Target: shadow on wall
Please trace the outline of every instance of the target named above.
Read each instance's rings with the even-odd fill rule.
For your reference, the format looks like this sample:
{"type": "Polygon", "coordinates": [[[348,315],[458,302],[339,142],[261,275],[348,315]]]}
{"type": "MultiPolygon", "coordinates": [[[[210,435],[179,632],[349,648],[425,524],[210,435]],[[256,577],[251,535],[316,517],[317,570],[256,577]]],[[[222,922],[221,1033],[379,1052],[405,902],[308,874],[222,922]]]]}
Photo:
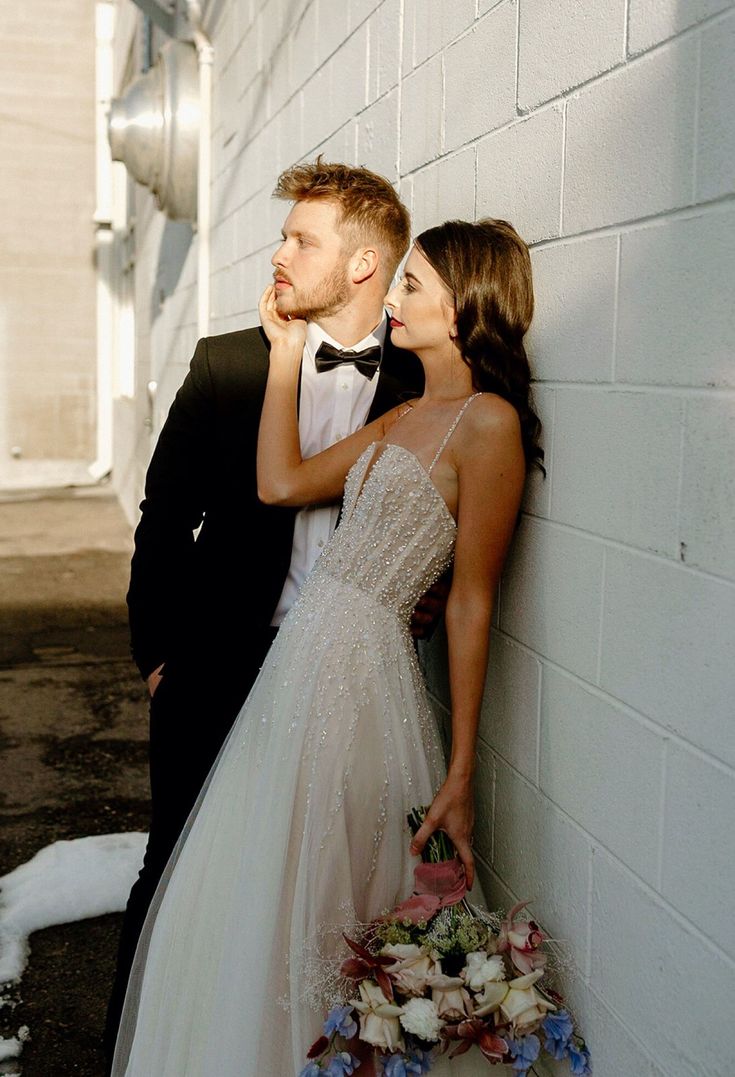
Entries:
{"type": "Polygon", "coordinates": [[[150,301],[150,323],[152,327],[161,312],[166,301],[177,289],[186,260],[193,241],[194,233],[192,225],[188,222],[166,219],[160,240],[156,273],[152,286],[150,301]]]}
{"type": "MultiPolygon", "coordinates": [[[[288,47],[291,28],[297,24],[302,14],[299,9],[304,7],[300,0],[291,0],[291,4],[284,4],[282,0],[273,16],[278,20],[279,28],[271,30],[271,40],[276,43],[268,57],[262,57],[262,66],[252,71],[250,79],[243,86],[238,85],[240,107],[228,113],[239,118],[238,129],[220,130],[217,135],[225,146],[237,140],[233,152],[233,160],[246,150],[247,146],[272,118],[270,114],[268,91],[279,56],[288,47]],[[256,82],[255,93],[249,92],[256,82]]],[[[219,224],[222,220],[221,207],[229,204],[229,194],[233,185],[239,178],[237,169],[228,167],[229,175],[218,191],[219,206],[213,206],[213,214],[219,224]]],[[[274,187],[280,168],[274,154],[272,185],[274,187]]],[[[288,167],[299,159],[296,153],[293,158],[281,163],[282,168],[288,167]]],[[[244,257],[253,251],[238,251],[238,257],[244,257]]],[[[261,14],[255,13],[254,20],[261,18],[261,14]]],[[[235,52],[229,62],[234,62],[235,52]]],[[[277,144],[277,133],[273,142],[277,144]]]]}

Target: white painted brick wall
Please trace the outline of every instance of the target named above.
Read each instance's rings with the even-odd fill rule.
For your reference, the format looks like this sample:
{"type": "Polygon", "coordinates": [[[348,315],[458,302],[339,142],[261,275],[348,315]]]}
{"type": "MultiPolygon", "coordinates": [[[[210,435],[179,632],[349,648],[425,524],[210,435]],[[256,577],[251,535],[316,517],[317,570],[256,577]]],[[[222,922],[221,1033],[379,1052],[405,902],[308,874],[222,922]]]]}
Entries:
{"type": "MultiPolygon", "coordinates": [[[[496,607],[478,751],[477,844],[488,901],[493,908],[531,897],[531,911],[551,935],[564,941],[578,968],[565,974],[563,985],[588,1037],[598,1077],[731,1077],[735,1055],[735,1025],[724,1017],[735,986],[732,894],[735,890],[735,768],[733,642],[735,638],[735,318],[732,297],[735,274],[735,10],[732,0],[304,0],[213,0],[205,6],[216,55],[213,155],[213,333],[251,325],[285,210],[269,196],[281,168],[319,153],[376,168],[395,182],[412,210],[415,232],[448,217],[503,216],[531,242],[537,302],[529,343],[549,477],[532,472],[496,607]]],[[[140,282],[140,392],[154,367],[162,383],[161,411],[182,378],[194,343],[194,238],[178,285],[148,326],[151,286],[140,282]]],[[[446,726],[449,697],[442,630],[422,652],[436,713],[446,726]]],[[[139,213],[140,278],[169,257],[166,236],[151,210],[139,213]]],[[[151,445],[145,434],[136,449],[140,476],[151,445]]]]}

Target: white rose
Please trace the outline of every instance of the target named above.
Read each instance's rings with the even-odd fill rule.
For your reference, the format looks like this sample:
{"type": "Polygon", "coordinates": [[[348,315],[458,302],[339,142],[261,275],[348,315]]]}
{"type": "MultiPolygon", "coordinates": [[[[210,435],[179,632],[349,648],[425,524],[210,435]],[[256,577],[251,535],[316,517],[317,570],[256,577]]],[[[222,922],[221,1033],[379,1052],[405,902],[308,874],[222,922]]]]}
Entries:
{"type": "Polygon", "coordinates": [[[440,1018],[436,1004],[431,999],[417,998],[411,998],[403,1007],[403,1011],[400,1017],[400,1023],[406,1031],[417,1036],[426,1041],[435,1041],[439,1039],[440,1031],[444,1023],[440,1018]]]}
{"type": "Polygon", "coordinates": [[[400,1007],[388,1001],[379,986],[371,980],[364,980],[359,984],[360,1000],[353,1000],[351,1004],[360,1012],[360,1039],[374,1046],[390,1051],[403,1050],[405,1046],[402,1038],[399,1017],[402,1011],[400,1007]]]}
{"type": "Polygon", "coordinates": [[[428,983],[432,990],[432,998],[437,1007],[440,1017],[450,1019],[461,1020],[472,1014],[472,1005],[469,993],[464,986],[464,981],[459,977],[451,977],[444,975],[438,975],[430,978],[428,983]]]}
{"type": "Polygon", "coordinates": [[[506,976],[505,966],[502,956],[496,955],[489,957],[485,951],[467,953],[467,963],[461,974],[468,986],[475,991],[481,991],[486,983],[505,980],[506,976]]]}
{"type": "Polygon", "coordinates": [[[506,1019],[512,1022],[514,1031],[523,1032],[528,1031],[544,1018],[547,1011],[554,1010],[558,1008],[541,996],[535,989],[533,985],[543,974],[543,969],[535,971],[507,982],[508,991],[506,996],[499,1006],[506,1019]]]}
{"type": "Polygon", "coordinates": [[[497,1010],[506,998],[509,989],[507,983],[501,981],[497,982],[488,981],[485,985],[482,993],[475,996],[475,1001],[474,1016],[482,1017],[497,1010]]]}
{"type": "Polygon", "coordinates": [[[405,994],[422,996],[429,978],[440,973],[441,969],[435,954],[427,954],[414,944],[386,945],[381,951],[381,956],[390,956],[395,958],[394,964],[386,967],[385,971],[389,974],[397,989],[405,994]]]}

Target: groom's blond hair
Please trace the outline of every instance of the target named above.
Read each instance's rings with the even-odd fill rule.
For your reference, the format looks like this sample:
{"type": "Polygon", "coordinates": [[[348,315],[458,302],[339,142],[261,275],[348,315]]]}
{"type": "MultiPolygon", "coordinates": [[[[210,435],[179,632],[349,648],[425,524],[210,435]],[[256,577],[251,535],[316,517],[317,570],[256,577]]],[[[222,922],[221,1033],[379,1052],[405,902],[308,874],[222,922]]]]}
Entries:
{"type": "Polygon", "coordinates": [[[388,179],[365,168],[325,162],[320,155],[314,162],[295,165],[284,171],[279,177],[274,192],[275,197],[296,202],[323,199],[336,203],[340,213],[340,230],[344,236],[344,243],[353,249],[362,244],[374,244],[380,249],[386,284],[390,282],[401,259],[408,249],[410,238],[410,219],[408,211],[388,179]]]}

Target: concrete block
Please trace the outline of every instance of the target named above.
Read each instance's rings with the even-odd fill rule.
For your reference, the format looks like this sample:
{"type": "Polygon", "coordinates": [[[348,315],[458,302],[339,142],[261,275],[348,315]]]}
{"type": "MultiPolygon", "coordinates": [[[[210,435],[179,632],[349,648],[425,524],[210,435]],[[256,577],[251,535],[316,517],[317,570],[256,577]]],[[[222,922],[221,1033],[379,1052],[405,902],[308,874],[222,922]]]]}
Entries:
{"type": "Polygon", "coordinates": [[[443,0],[405,0],[404,13],[404,28],[407,63],[405,70],[420,66],[424,61],[442,50],[472,24],[475,18],[475,0],[455,0],[450,4],[443,0]]]}
{"type": "Polygon", "coordinates": [[[387,177],[392,183],[398,179],[398,115],[399,101],[397,87],[374,103],[361,113],[356,122],[357,130],[357,159],[360,164],[387,177]]]}
{"type": "Polygon", "coordinates": [[[225,138],[229,137],[232,132],[236,132],[241,145],[247,145],[265,127],[272,113],[271,94],[271,84],[268,69],[264,69],[256,74],[244,92],[241,99],[228,102],[222,116],[222,120],[225,138]]]}
{"type": "Polygon", "coordinates": [[[560,235],[560,204],[563,146],[563,114],[559,105],[543,110],[484,139],[478,146],[477,215],[508,219],[528,243],[560,235]]]}
{"type": "Polygon", "coordinates": [[[735,17],[734,13],[702,31],[696,171],[696,200],[701,201],[731,194],[735,191],[735,121],[733,117],[733,102],[735,95],[735,17]]]}
{"type": "Polygon", "coordinates": [[[587,943],[588,868],[591,851],[589,839],[542,794],[522,778],[500,758],[496,758],[494,813],[493,867],[508,888],[521,900],[528,899],[530,903],[523,914],[539,921],[549,935],[565,940],[565,951],[581,967],[585,966],[587,943]]]}
{"type": "Polygon", "coordinates": [[[301,87],[309,79],[316,70],[318,65],[318,9],[316,0],[312,0],[303,10],[291,30],[290,57],[291,68],[290,83],[292,90],[301,87]]]}
{"type": "Polygon", "coordinates": [[[528,110],[567,91],[623,62],[625,51],[625,0],[611,0],[607,3],[583,4],[576,0],[524,0],[520,8],[518,72],[518,105],[521,110],[528,110]]]}
{"type": "Polygon", "coordinates": [[[516,10],[515,3],[504,3],[492,12],[467,34],[445,51],[445,150],[452,150],[509,122],[516,116],[515,93],[516,10]]]}
{"type": "Polygon", "coordinates": [[[602,634],[600,687],[727,764],[735,766],[735,740],[732,735],[732,702],[735,697],[735,676],[732,659],[732,641],[735,636],[735,604],[732,585],[648,555],[613,548],[607,550],[602,634]]]}
{"type": "Polygon", "coordinates": [[[475,821],[474,835],[476,852],[489,863],[493,862],[494,805],[495,773],[495,756],[486,745],[478,741],[477,766],[474,783],[475,821]]]}
{"type": "Polygon", "coordinates": [[[415,174],[413,178],[413,196],[412,229],[414,235],[447,219],[475,220],[475,147],[470,147],[458,154],[445,158],[415,174]]]}
{"type": "Polygon", "coordinates": [[[342,126],[342,127],[316,146],[312,147],[305,157],[310,160],[314,159],[322,153],[327,161],[340,161],[351,164],[357,163],[356,154],[356,121],[350,120],[342,126]]]}
{"type": "Polygon", "coordinates": [[[321,67],[308,81],[302,91],[302,152],[306,153],[329,137],[335,129],[331,96],[329,65],[321,67]]]}
{"type": "Polygon", "coordinates": [[[321,64],[339,50],[348,37],[350,30],[350,5],[343,0],[319,0],[318,11],[317,64],[321,64]]]}
{"type": "Polygon", "coordinates": [[[676,558],[678,554],[676,509],[679,474],[682,404],[679,397],[665,394],[570,388],[556,390],[553,483],[551,502],[551,518],[606,537],[676,558]]]}
{"type": "Polygon", "coordinates": [[[350,26],[352,30],[371,17],[374,12],[381,4],[382,0],[348,0],[350,16],[350,26]]]}
{"type": "MultiPolygon", "coordinates": [[[[589,986],[582,974],[565,971],[561,973],[560,984],[567,1006],[574,1015],[591,1053],[594,1077],[668,1077],[655,1063],[639,1039],[633,1036],[626,1025],[589,986]]],[[[551,1063],[547,1068],[539,1067],[538,1062],[534,1064],[539,1070],[539,1077],[568,1077],[570,1064],[566,1061],[551,1063]]]]}
{"type": "Polygon", "coordinates": [[[543,668],[539,773],[539,788],[557,805],[643,879],[653,886],[657,881],[660,804],[664,737],[651,731],[643,723],[553,668],[543,668]]]}
{"type": "Polygon", "coordinates": [[[607,235],[602,237],[586,238],[578,242],[554,244],[531,251],[534,283],[535,309],[533,322],[527,338],[527,345],[532,355],[535,377],[544,380],[599,382],[610,381],[612,373],[618,238],[607,235]]]}
{"type": "Polygon", "coordinates": [[[339,127],[357,115],[365,108],[367,101],[368,27],[364,25],[344,42],[329,62],[331,106],[333,128],[339,127]]]}
{"type": "Polygon", "coordinates": [[[735,277],[735,212],[730,206],[726,212],[670,221],[626,234],[622,236],[616,369],[617,381],[680,385],[735,386],[732,344],[735,334],[735,308],[732,303],[732,281],[735,277]]]}
{"type": "Polygon", "coordinates": [[[535,785],[537,778],[537,753],[541,667],[537,657],[500,633],[493,631],[490,636],[488,669],[480,721],[479,735],[491,748],[535,785]]]}
{"type": "Polygon", "coordinates": [[[669,902],[735,959],[735,921],[732,915],[732,894],[735,887],[735,828],[731,825],[735,815],[735,781],[732,774],[682,745],[672,742],[669,747],[666,775],[661,892],[669,902]]]}
{"type": "Polygon", "coordinates": [[[528,468],[521,509],[534,516],[549,517],[552,482],[553,433],[554,423],[555,391],[535,382],[531,387],[531,403],[541,422],[541,429],[539,443],[544,452],[543,464],[547,472],[546,477],[537,465],[528,468]]]}
{"type": "Polygon", "coordinates": [[[273,125],[276,130],[276,156],[271,162],[273,180],[284,169],[297,161],[303,150],[303,118],[302,113],[303,95],[300,91],[288,102],[274,120],[273,125]]]}
{"type": "Polygon", "coordinates": [[[640,59],[583,90],[568,101],[563,212],[564,232],[573,233],[639,218],[686,204],[690,200],[694,138],[697,47],[692,39],[683,39],[640,59]]]}
{"type": "Polygon", "coordinates": [[[281,40],[276,48],[272,50],[266,72],[268,88],[268,119],[275,117],[294,94],[294,87],[291,82],[291,60],[290,53],[291,39],[287,37],[281,40]]]}
{"type": "Polygon", "coordinates": [[[418,168],[439,156],[441,151],[443,82],[441,57],[436,57],[426,63],[403,81],[402,88],[401,123],[401,172],[406,173],[418,168]]]}
{"type": "Polygon", "coordinates": [[[735,1055],[735,1021],[712,1019],[717,999],[730,998],[733,988],[733,965],[674,917],[667,906],[602,850],[595,849],[593,859],[592,927],[592,963],[591,986],[650,1051],[664,1073],[684,1077],[729,1077],[735,1055]]]}
{"type": "Polygon", "coordinates": [[[640,53],[667,39],[680,33],[689,27],[729,7],[733,0],[661,0],[630,0],[629,7],[628,48],[629,54],[640,53]]]}
{"type": "Polygon", "coordinates": [[[368,100],[371,101],[381,97],[398,83],[401,72],[401,0],[384,0],[370,18],[369,29],[369,83],[368,100]]]}
{"type": "Polygon", "coordinates": [[[555,662],[590,681],[596,678],[600,614],[603,548],[601,543],[536,518],[523,517],[511,548],[501,583],[500,625],[504,632],[555,662]]]}
{"type": "Polygon", "coordinates": [[[711,398],[693,398],[686,402],[680,521],[681,556],[686,563],[735,580],[735,411],[731,400],[711,398]]]}

